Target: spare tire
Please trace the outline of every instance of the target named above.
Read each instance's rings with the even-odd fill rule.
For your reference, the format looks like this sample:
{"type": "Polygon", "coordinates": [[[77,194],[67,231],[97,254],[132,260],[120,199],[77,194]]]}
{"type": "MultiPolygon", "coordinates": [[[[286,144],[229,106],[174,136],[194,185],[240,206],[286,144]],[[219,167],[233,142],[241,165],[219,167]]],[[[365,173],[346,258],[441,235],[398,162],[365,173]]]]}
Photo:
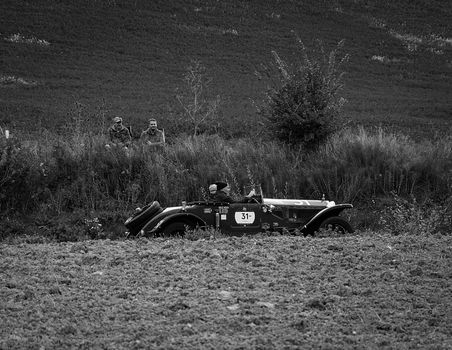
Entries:
{"type": "Polygon", "coordinates": [[[128,229],[131,235],[136,235],[147,222],[153,217],[163,211],[158,201],[155,201],[147,205],[126,220],[125,223],[126,228],[128,229]]]}

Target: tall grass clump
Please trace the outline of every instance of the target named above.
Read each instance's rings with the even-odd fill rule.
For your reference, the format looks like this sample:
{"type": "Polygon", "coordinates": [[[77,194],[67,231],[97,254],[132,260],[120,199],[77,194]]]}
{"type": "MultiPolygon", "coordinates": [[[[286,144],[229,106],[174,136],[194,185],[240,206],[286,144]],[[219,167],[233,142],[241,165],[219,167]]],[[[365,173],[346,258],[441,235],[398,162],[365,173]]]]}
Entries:
{"type": "Polygon", "coordinates": [[[101,135],[86,135],[75,142],[71,139],[56,136],[42,141],[38,147],[29,142],[25,145],[3,140],[1,144],[1,211],[32,211],[43,201],[57,213],[76,208],[91,210],[114,207],[129,208],[137,203],[158,200],[166,206],[184,199],[189,200],[203,199],[203,190],[213,181],[228,180],[237,194],[243,191],[244,186],[262,186],[267,196],[288,197],[320,197],[324,194],[337,200],[355,202],[371,197],[384,196],[394,192],[399,195],[432,198],[438,201],[447,199],[452,190],[452,172],[451,140],[417,143],[402,135],[386,133],[381,129],[372,132],[361,129],[350,129],[337,134],[315,152],[305,153],[299,148],[291,148],[274,141],[262,142],[246,139],[226,140],[216,135],[181,136],[161,150],[157,151],[138,145],[129,149],[117,148],[105,149],[106,139],[101,135]]]}
{"type": "Polygon", "coordinates": [[[439,141],[427,141],[416,143],[404,135],[389,133],[380,128],[372,132],[360,128],[356,130],[346,130],[334,136],[315,154],[310,157],[304,165],[309,174],[311,186],[317,188],[319,192],[325,192],[335,197],[350,201],[361,200],[366,198],[387,195],[393,192],[403,196],[415,196],[419,198],[433,198],[437,201],[446,200],[452,193],[452,139],[443,139],[439,141]]]}

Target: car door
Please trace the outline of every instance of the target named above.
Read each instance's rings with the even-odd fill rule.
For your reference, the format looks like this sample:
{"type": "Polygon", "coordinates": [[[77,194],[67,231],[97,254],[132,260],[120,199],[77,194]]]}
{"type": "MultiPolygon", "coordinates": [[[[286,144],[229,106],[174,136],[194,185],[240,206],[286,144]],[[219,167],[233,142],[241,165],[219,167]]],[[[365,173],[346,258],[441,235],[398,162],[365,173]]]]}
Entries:
{"type": "Polygon", "coordinates": [[[228,231],[239,234],[244,233],[256,233],[261,231],[262,204],[257,203],[231,203],[227,215],[225,218],[226,220],[222,222],[223,227],[228,231]]]}

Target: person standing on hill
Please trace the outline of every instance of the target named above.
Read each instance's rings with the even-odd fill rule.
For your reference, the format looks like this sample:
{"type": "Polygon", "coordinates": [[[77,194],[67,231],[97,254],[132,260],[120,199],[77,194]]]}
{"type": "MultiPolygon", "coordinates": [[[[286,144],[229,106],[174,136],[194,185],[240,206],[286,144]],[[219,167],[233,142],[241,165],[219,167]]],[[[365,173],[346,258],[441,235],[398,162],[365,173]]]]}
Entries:
{"type": "Polygon", "coordinates": [[[157,123],[156,119],[152,118],[149,121],[149,127],[141,133],[140,139],[143,144],[151,146],[163,146],[165,143],[165,138],[164,131],[157,128],[157,123]]]}
{"type": "Polygon", "coordinates": [[[131,145],[132,139],[131,134],[129,129],[122,124],[122,118],[120,117],[115,117],[113,120],[114,124],[109,128],[109,133],[110,141],[112,145],[117,146],[127,147],[131,145]]]}

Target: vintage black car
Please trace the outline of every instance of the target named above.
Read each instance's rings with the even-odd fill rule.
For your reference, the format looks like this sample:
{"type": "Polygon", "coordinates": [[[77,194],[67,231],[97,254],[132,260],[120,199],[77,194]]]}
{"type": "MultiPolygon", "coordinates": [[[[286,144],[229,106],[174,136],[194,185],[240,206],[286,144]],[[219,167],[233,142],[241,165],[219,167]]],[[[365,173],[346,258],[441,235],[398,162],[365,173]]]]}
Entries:
{"type": "Polygon", "coordinates": [[[138,208],[134,214],[126,220],[125,225],[128,230],[129,236],[157,236],[182,235],[188,230],[199,228],[212,228],[218,230],[223,234],[238,235],[252,234],[266,231],[295,232],[307,235],[312,234],[321,229],[332,230],[342,233],[353,232],[351,224],[344,218],[338,215],[345,209],[353,208],[351,204],[335,204],[335,202],[323,199],[319,200],[293,199],[278,199],[264,198],[261,194],[250,198],[249,203],[221,203],[209,201],[182,202],[180,206],[162,208],[157,200],[142,208],[138,208]]]}

